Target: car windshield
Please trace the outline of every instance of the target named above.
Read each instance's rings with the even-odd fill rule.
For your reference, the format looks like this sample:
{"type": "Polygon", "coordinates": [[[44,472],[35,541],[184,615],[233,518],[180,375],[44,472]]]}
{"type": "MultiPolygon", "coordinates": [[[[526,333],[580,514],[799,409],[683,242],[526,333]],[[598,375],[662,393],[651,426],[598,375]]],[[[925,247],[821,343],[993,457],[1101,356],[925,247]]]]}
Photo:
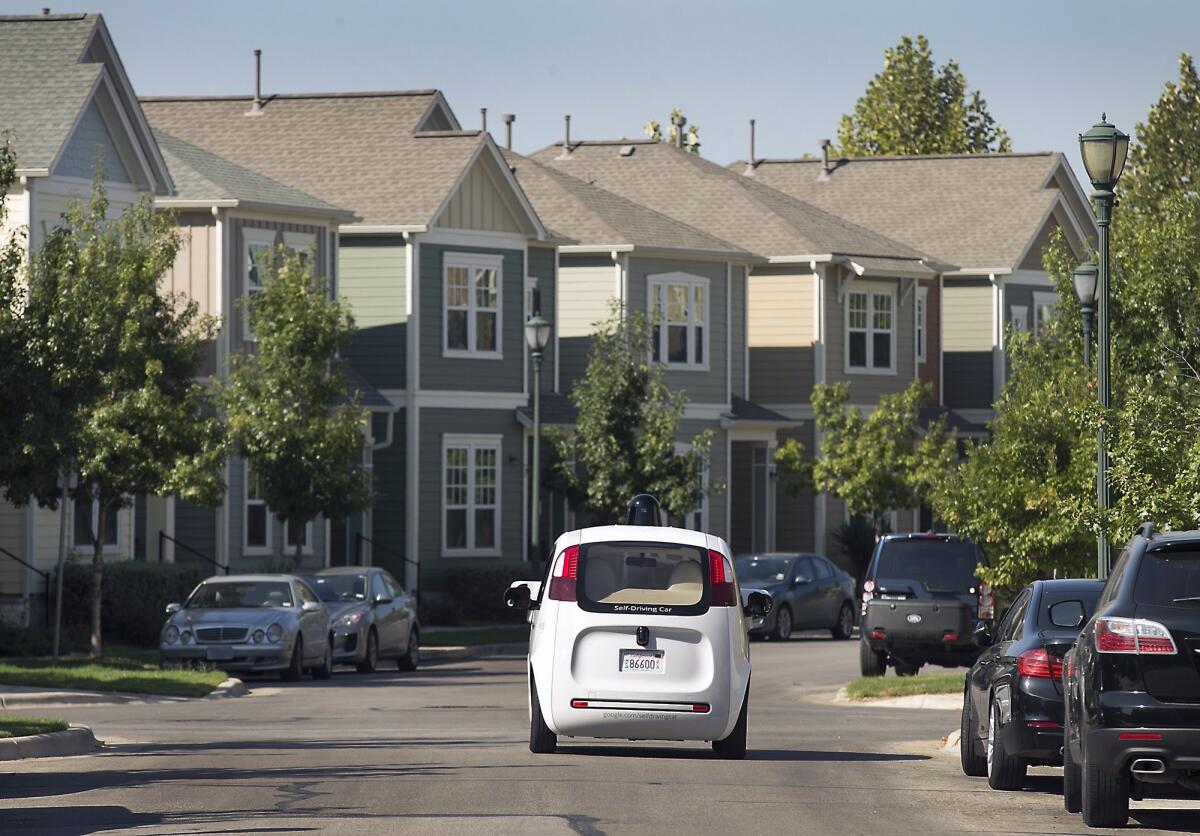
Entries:
{"type": "Polygon", "coordinates": [[[787,558],[779,557],[743,557],[736,560],[736,573],[739,581],[781,582],[785,580],[791,560],[787,558]]]}
{"type": "Polygon", "coordinates": [[[922,583],[929,592],[969,593],[977,586],[976,573],[981,557],[975,544],[931,539],[927,540],[898,540],[885,542],[882,546],[875,572],[876,579],[909,580],[922,583]]]}
{"type": "Polygon", "coordinates": [[[290,586],[286,581],[215,581],[203,583],[193,594],[185,606],[190,609],[213,609],[279,607],[291,608],[293,604],[290,586]]]}
{"type": "Polygon", "coordinates": [[[587,544],[581,548],[580,565],[584,599],[596,604],[617,606],[628,605],[691,607],[701,604],[704,594],[705,552],[698,547],[657,543],[634,543],[615,542],[587,544]]]}
{"type": "Polygon", "coordinates": [[[305,577],[322,602],[331,603],[353,602],[366,600],[367,576],[365,572],[358,574],[342,574],[315,576],[305,577]]]}
{"type": "Polygon", "coordinates": [[[1137,603],[1162,606],[1177,606],[1193,608],[1200,606],[1200,549],[1147,552],[1142,558],[1134,590],[1134,599],[1137,603]]]}

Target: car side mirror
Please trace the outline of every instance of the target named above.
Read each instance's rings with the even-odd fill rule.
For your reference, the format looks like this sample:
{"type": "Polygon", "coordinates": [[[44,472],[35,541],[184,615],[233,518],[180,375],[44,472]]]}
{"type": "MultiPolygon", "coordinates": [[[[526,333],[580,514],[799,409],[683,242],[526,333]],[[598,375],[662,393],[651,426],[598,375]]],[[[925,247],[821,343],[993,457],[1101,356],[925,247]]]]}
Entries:
{"type": "Polygon", "coordinates": [[[528,582],[517,582],[510,585],[506,591],[504,598],[506,606],[518,610],[530,610],[535,608],[535,604],[533,599],[534,595],[528,582]]]}
{"type": "Polygon", "coordinates": [[[1051,623],[1056,627],[1068,629],[1076,629],[1082,626],[1085,620],[1085,610],[1082,602],[1078,600],[1065,600],[1056,603],[1049,607],[1048,612],[1051,623]]]}
{"type": "Polygon", "coordinates": [[[380,593],[374,597],[372,604],[375,606],[392,603],[394,599],[384,593],[380,593]]]}
{"type": "Polygon", "coordinates": [[[812,583],[812,578],[806,575],[797,575],[793,581],[793,586],[798,586],[807,584],[812,583]]]}
{"type": "Polygon", "coordinates": [[[313,601],[306,601],[302,603],[301,611],[307,613],[317,612],[321,610],[322,606],[319,602],[313,601]]]}
{"type": "Polygon", "coordinates": [[[991,634],[990,629],[986,623],[981,622],[976,625],[973,634],[973,640],[976,645],[980,647],[989,647],[993,642],[993,638],[991,634]]]}
{"type": "Polygon", "coordinates": [[[746,617],[755,618],[762,618],[769,614],[773,608],[773,598],[769,593],[758,591],[753,591],[748,594],[745,606],[743,608],[743,613],[746,617]]]}
{"type": "Polygon", "coordinates": [[[166,605],[165,611],[167,615],[172,615],[182,610],[181,604],[177,603],[170,603],[166,605]]]}

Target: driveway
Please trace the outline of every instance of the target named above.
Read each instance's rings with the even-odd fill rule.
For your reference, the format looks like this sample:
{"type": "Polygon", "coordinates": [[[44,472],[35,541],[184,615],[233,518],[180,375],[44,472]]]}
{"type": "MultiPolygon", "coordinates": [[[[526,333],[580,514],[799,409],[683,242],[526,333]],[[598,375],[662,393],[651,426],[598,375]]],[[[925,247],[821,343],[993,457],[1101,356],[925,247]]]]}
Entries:
{"type": "MultiPolygon", "coordinates": [[[[959,722],[956,711],[838,706],[823,699],[857,674],[857,644],[803,636],[788,643],[755,643],[749,757],[743,762],[715,761],[708,746],[667,744],[622,747],[564,742],[556,756],[532,756],[527,749],[527,714],[523,658],[499,658],[365,677],[341,668],[331,682],[258,683],[250,697],[182,704],[89,706],[56,711],[67,720],[88,723],[109,746],[97,755],[7,765],[0,776],[0,830],[6,833],[273,833],[280,832],[497,834],[847,833],[1080,832],[1081,822],[1061,809],[1059,770],[1036,770],[1026,792],[1000,794],[961,774],[956,759],[937,753],[937,740],[959,722]]],[[[1135,803],[1133,825],[1190,833],[1200,818],[1200,803],[1135,803]]]]}

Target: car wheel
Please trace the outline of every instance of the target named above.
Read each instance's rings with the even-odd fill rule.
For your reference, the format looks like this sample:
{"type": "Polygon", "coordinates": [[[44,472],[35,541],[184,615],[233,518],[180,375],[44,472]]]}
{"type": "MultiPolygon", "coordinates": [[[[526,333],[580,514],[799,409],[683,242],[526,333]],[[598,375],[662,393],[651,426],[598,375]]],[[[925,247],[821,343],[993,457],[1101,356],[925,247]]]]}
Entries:
{"type": "Polygon", "coordinates": [[[989,786],[997,790],[1014,791],[1023,789],[1027,770],[1027,763],[1022,759],[1008,754],[999,735],[999,713],[993,698],[990,705],[986,754],[987,774],[989,786]]]}
{"type": "Polygon", "coordinates": [[[531,752],[537,754],[551,754],[556,751],[557,741],[557,736],[546,724],[542,712],[535,682],[531,671],[530,676],[530,698],[531,704],[530,737],[529,747],[531,752]]]}
{"type": "Polygon", "coordinates": [[[366,674],[375,672],[378,664],[378,638],[374,626],[369,631],[367,637],[364,659],[356,665],[358,672],[366,674]]]}
{"type": "Polygon", "coordinates": [[[1090,827],[1122,827],[1127,823],[1129,816],[1130,788],[1130,775],[1124,769],[1090,763],[1086,747],[1083,752],[1081,799],[1081,809],[1084,823],[1090,827]]]}
{"type": "Polygon", "coordinates": [[[1064,721],[1063,774],[1063,800],[1065,810],[1070,813],[1080,813],[1082,804],[1081,767],[1075,762],[1071,752],[1070,737],[1070,720],[1068,715],[1064,721]]]}
{"type": "Polygon", "coordinates": [[[869,677],[883,676],[886,672],[887,662],[887,653],[878,652],[872,649],[864,636],[860,640],[860,671],[862,676],[869,677]]]}
{"type": "Polygon", "coordinates": [[[332,649],[334,640],[332,635],[327,637],[326,645],[322,662],[319,666],[315,667],[312,672],[315,679],[331,679],[333,672],[333,656],[332,649]]]}
{"type": "Polygon", "coordinates": [[[749,686],[746,692],[737,722],[729,735],[724,740],[714,740],[712,744],[713,750],[720,759],[735,760],[744,759],[746,754],[747,722],[749,695],[749,686]]]}
{"type": "Polygon", "coordinates": [[[785,604],[779,610],[777,614],[773,638],[777,640],[784,641],[789,640],[793,629],[793,618],[790,608],[785,604]]]}
{"type": "Polygon", "coordinates": [[[960,752],[960,764],[965,775],[973,777],[983,777],[988,774],[987,761],[986,755],[982,748],[977,732],[977,724],[968,688],[964,692],[964,702],[961,715],[959,748],[960,752]]]}
{"type": "Polygon", "coordinates": [[[417,669],[419,665],[419,630],[414,626],[410,631],[408,645],[406,651],[398,660],[398,668],[402,671],[413,671],[417,669]]]}
{"type": "Polygon", "coordinates": [[[895,669],[897,676],[908,677],[918,675],[923,663],[919,662],[903,662],[897,661],[895,664],[895,669]]]}
{"type": "Polygon", "coordinates": [[[288,667],[282,671],[281,678],[285,681],[297,681],[301,679],[304,671],[303,664],[303,641],[301,636],[297,635],[295,642],[292,656],[288,667]]]}
{"type": "Polygon", "coordinates": [[[847,640],[851,638],[854,624],[853,608],[849,602],[845,602],[839,611],[838,620],[831,629],[831,634],[834,639],[839,640],[847,640]]]}

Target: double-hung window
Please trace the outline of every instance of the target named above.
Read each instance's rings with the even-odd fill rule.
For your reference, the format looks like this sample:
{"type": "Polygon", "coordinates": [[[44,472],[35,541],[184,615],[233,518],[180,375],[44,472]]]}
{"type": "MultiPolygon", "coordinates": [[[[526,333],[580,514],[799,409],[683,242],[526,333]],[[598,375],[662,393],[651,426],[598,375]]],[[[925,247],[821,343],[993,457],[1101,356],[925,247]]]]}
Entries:
{"type": "Polygon", "coordinates": [[[916,358],[919,363],[925,362],[927,357],[927,287],[917,287],[915,295],[916,352],[916,358]]]}
{"type": "Polygon", "coordinates": [[[250,307],[256,294],[262,291],[271,274],[275,252],[275,233],[271,230],[249,227],[244,227],[242,231],[243,243],[243,292],[245,303],[240,313],[243,325],[242,330],[244,339],[253,341],[254,335],[250,325],[250,307]]]}
{"type": "Polygon", "coordinates": [[[294,553],[297,545],[299,545],[302,553],[312,553],[312,532],[313,524],[311,520],[302,525],[294,528],[289,522],[285,522],[283,528],[285,549],[289,553],[294,553]]]}
{"type": "Polygon", "coordinates": [[[285,231],[283,235],[285,248],[297,254],[303,264],[309,267],[310,271],[314,268],[316,251],[316,238],[314,234],[310,233],[291,231],[285,231]]]}
{"type": "Polygon", "coordinates": [[[444,288],[444,355],[449,356],[470,356],[490,358],[501,358],[502,354],[501,342],[502,258],[498,256],[449,253],[445,257],[443,278],[444,288]]]}
{"type": "MultiPolygon", "coordinates": [[[[73,501],[72,523],[73,521],[72,544],[79,548],[92,548],[99,519],[99,504],[97,500],[73,501]]],[[[103,545],[104,551],[111,551],[117,549],[120,543],[120,509],[113,504],[106,509],[103,545]]]]}
{"type": "Polygon", "coordinates": [[[263,494],[261,482],[257,474],[248,462],[245,462],[245,502],[243,522],[243,550],[250,553],[270,553],[272,544],[270,513],[263,494]]]}
{"type": "Polygon", "coordinates": [[[1045,331],[1053,314],[1053,308],[1057,301],[1057,295],[1053,292],[1033,292],[1033,299],[1033,331],[1035,337],[1041,336],[1045,331]]]}
{"type": "Polygon", "coordinates": [[[443,551],[448,554],[477,555],[500,554],[500,460],[501,440],[500,436],[467,436],[445,435],[443,439],[443,551]]]}
{"type": "Polygon", "coordinates": [[[846,293],[846,367],[848,372],[863,372],[886,373],[894,372],[895,319],[894,315],[895,295],[891,290],[857,290],[846,293]]]}
{"type": "Polygon", "coordinates": [[[669,368],[708,369],[708,336],[707,319],[709,298],[709,282],[704,278],[681,273],[675,273],[648,277],[649,312],[653,324],[652,359],[656,362],[665,363],[669,368]]]}

